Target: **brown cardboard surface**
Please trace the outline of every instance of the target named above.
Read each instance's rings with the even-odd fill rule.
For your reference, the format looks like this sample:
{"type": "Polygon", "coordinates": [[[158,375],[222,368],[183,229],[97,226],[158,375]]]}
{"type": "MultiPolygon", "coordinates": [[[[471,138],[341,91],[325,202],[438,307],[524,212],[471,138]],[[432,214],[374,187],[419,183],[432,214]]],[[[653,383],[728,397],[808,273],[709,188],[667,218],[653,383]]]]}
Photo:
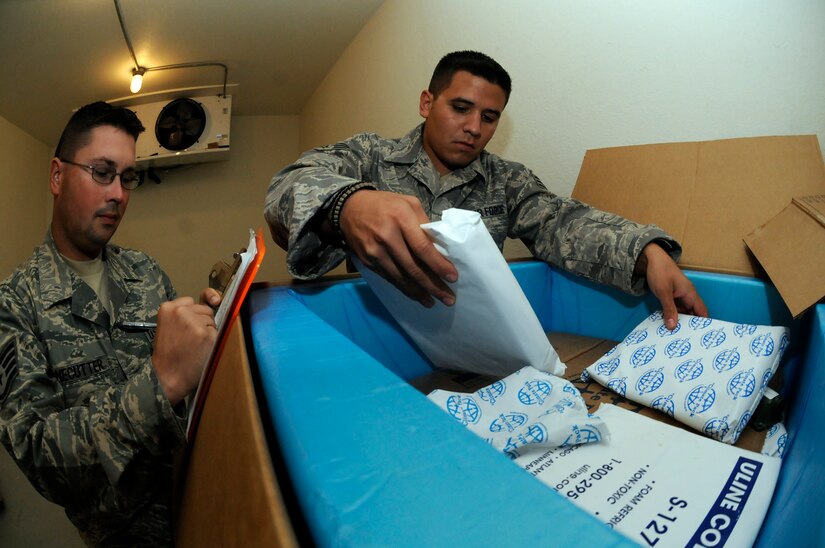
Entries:
{"type": "Polygon", "coordinates": [[[819,195],[794,198],[779,214],[747,236],[745,242],[774,284],[794,317],[798,316],[825,296],[825,195],[819,195]]]}
{"type": "Polygon", "coordinates": [[[474,392],[499,380],[502,377],[465,372],[435,370],[433,372],[411,380],[409,384],[425,395],[437,389],[453,392],[469,393],[474,392]]]}
{"type": "Polygon", "coordinates": [[[216,367],[214,381],[205,402],[197,433],[191,443],[190,454],[178,473],[182,486],[178,494],[179,500],[176,523],[176,545],[181,547],[222,546],[260,546],[293,547],[298,545],[278,484],[263,431],[247,357],[241,323],[237,320],[228,336],[226,346],[216,367]]]}
{"type": "Polygon", "coordinates": [[[753,276],[761,269],[748,253],[742,239],[755,228],[773,217],[795,196],[825,193],[825,168],[816,135],[803,136],[762,137],[696,142],[656,144],[590,150],[586,153],[572,197],[604,210],[613,212],[638,222],[658,224],[684,246],[680,265],[684,268],[753,276]]]}

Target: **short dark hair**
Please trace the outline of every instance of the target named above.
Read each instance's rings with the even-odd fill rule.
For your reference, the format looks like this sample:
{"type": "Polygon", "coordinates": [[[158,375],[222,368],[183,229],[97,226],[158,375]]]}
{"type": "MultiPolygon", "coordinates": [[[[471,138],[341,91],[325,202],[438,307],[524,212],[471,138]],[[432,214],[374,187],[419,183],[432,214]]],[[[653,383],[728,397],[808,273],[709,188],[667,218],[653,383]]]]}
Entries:
{"type": "Polygon", "coordinates": [[[146,130],[134,112],[124,107],[116,107],[101,100],[84,106],[77,110],[72,116],[64,129],[55,151],[55,158],[72,158],[77,151],[88,143],[90,132],[95,128],[101,126],[112,126],[125,132],[136,140],[141,132],[146,130]]]}
{"type": "Polygon", "coordinates": [[[454,73],[460,71],[466,71],[499,86],[504,90],[507,102],[511,92],[511,80],[509,75],[503,67],[492,58],[482,53],[473,51],[457,51],[448,54],[441,58],[434,70],[428,89],[435,97],[450,85],[454,73]]]}

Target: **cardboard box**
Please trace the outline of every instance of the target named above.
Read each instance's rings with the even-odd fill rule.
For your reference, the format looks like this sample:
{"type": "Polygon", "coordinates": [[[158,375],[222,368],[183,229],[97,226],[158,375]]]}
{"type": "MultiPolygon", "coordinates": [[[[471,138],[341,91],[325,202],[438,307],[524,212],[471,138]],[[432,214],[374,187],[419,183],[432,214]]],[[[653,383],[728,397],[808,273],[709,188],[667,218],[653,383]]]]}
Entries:
{"type": "MultiPolygon", "coordinates": [[[[410,382],[433,370],[362,280],[348,280],[329,284],[320,283],[253,289],[248,298],[252,352],[260,377],[264,416],[278,436],[281,453],[297,493],[299,508],[317,544],[417,546],[525,544],[579,545],[585,530],[587,543],[602,546],[630,546],[634,545],[524,472],[425,398],[410,382]],[[444,527],[444,516],[452,516],[456,526],[444,527]]],[[[797,339],[794,390],[789,393],[786,424],[791,437],[773,500],[755,546],[775,546],[792,538],[800,545],[815,545],[825,532],[825,506],[819,503],[825,475],[825,440],[820,433],[825,416],[825,400],[816,393],[825,381],[825,306],[817,306],[797,339]]],[[[632,297],[561,272],[535,260],[510,265],[546,332],[561,332],[607,340],[619,340],[653,310],[655,298],[632,297]]],[[[709,273],[688,272],[720,320],[776,326],[791,321],[773,287],[753,279],[709,273]]],[[[603,351],[589,341],[582,347],[565,342],[556,346],[568,361],[603,351]]]]}
{"type": "MultiPolygon", "coordinates": [[[[279,287],[254,287],[247,301],[249,328],[247,340],[260,413],[227,414],[238,397],[211,391],[198,438],[203,473],[192,467],[189,488],[208,485],[197,477],[214,481],[214,491],[187,492],[190,516],[210,515],[209,501],[221,496],[220,489],[237,482],[236,474],[220,474],[229,468],[222,455],[236,453],[246,435],[237,430],[241,420],[259,422],[253,432],[274,432],[275,445],[259,437],[253,445],[270,452],[273,461],[283,464],[288,473],[273,474],[271,461],[238,454],[241,468],[250,465],[236,494],[252,493],[248,480],[270,494],[256,495],[251,506],[284,509],[270,489],[282,480],[297,497],[287,508],[317,544],[383,545],[526,544],[576,545],[582,542],[608,546],[634,545],[526,474],[428,401],[410,384],[433,370],[361,280],[346,280],[279,287]],[[457,525],[444,527],[446,515],[457,525]],[[204,428],[215,421],[214,435],[204,428]]],[[[742,238],[776,214],[795,196],[825,193],[825,172],[815,136],[761,138],[606,149],[588,152],[573,196],[637,220],[661,225],[686,247],[682,267],[748,275],[760,269],[747,252],[742,238]]],[[[825,535],[825,506],[819,503],[825,475],[821,429],[825,416],[825,400],[815,393],[825,380],[825,306],[816,306],[798,340],[799,359],[794,363],[795,387],[788,402],[787,426],[793,439],[786,454],[776,492],[756,546],[774,546],[793,538],[799,545],[813,545],[825,535]]],[[[654,298],[631,297],[531,261],[511,266],[546,331],[571,333],[600,340],[619,340],[657,305],[654,298]]],[[[690,276],[719,320],[776,325],[789,323],[777,293],[769,286],[748,278],[691,272],[690,276]]],[[[574,341],[560,350],[569,361],[588,359],[603,352],[602,343],[574,341]]],[[[255,515],[234,502],[239,510],[212,524],[232,534],[234,517],[255,515]]],[[[270,527],[257,537],[277,544],[281,519],[273,515],[270,527]]],[[[468,388],[480,379],[453,379],[468,388]]],[[[245,349],[242,343],[226,355],[245,349]]]]}
{"type": "Polygon", "coordinates": [[[657,224],[683,245],[682,268],[751,276],[761,273],[758,264],[748,253],[743,239],[756,228],[778,214],[794,197],[825,193],[825,170],[821,151],[816,136],[761,137],[697,142],[657,144],[587,150],[572,197],[639,222],[657,224]]]}
{"type": "Polygon", "coordinates": [[[239,318],[229,333],[226,345],[215,370],[215,376],[205,404],[197,434],[188,448],[189,453],[179,457],[176,481],[176,547],[224,546],[272,546],[292,548],[300,545],[289,516],[267,444],[246,350],[242,326],[239,318]]]}
{"type": "Polygon", "coordinates": [[[807,309],[825,297],[825,194],[794,198],[779,214],[747,236],[745,242],[779,291],[793,316],[797,317],[807,309]]]}

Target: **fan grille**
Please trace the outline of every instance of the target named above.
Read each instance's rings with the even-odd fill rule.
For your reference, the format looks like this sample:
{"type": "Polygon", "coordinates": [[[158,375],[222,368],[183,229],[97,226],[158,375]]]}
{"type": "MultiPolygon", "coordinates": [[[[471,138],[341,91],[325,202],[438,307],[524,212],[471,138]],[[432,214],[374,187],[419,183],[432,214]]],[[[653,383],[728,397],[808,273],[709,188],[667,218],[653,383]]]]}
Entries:
{"type": "Polygon", "coordinates": [[[190,98],[179,98],[172,101],[162,109],[157,119],[155,127],[155,133],[158,143],[163,147],[172,151],[183,151],[195,144],[204,132],[206,121],[206,114],[202,105],[190,98]]]}

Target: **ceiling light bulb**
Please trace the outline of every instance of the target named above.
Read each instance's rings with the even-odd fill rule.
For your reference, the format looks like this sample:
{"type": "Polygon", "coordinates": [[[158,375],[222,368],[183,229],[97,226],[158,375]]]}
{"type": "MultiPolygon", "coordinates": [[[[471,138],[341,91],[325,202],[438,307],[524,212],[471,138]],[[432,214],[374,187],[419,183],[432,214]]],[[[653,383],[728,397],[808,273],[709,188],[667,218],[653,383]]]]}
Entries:
{"type": "Polygon", "coordinates": [[[143,74],[146,71],[142,69],[133,69],[133,75],[130,86],[131,93],[137,93],[141,90],[143,74]]]}

